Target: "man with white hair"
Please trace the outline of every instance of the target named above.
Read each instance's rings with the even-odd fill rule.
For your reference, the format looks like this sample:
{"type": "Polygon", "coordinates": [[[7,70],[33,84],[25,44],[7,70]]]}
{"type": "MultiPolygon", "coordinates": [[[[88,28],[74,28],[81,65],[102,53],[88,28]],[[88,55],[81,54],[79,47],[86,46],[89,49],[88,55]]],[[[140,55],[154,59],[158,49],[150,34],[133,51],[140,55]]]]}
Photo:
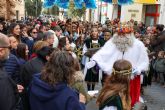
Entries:
{"type": "Polygon", "coordinates": [[[111,74],[113,70],[113,65],[116,60],[123,59],[130,61],[132,65],[133,69],[133,70],[130,83],[130,94],[132,102],[131,104],[132,108],[136,102],[137,103],[139,101],[140,95],[140,75],[142,71],[146,71],[147,70],[149,65],[149,61],[147,51],[143,43],[137,39],[135,37],[133,33],[133,28],[130,26],[120,26],[117,30],[117,31],[111,39],[95,54],[94,54],[89,63],[86,64],[87,68],[90,68],[97,64],[103,71],[109,75],[111,75],[111,74]]]}

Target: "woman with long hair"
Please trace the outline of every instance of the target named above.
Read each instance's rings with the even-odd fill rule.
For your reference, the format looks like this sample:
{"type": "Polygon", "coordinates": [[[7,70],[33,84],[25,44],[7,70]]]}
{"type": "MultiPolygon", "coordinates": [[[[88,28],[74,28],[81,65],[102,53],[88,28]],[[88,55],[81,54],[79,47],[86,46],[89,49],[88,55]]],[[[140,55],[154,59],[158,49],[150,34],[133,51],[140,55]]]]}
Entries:
{"type": "Polygon", "coordinates": [[[74,59],[69,53],[65,51],[60,51],[58,50],[53,52],[49,60],[41,73],[42,74],[36,74],[33,79],[30,89],[30,102],[31,110],[77,110],[85,110],[85,104],[84,106],[85,101],[85,97],[82,97],[82,94],[78,95],[74,90],[69,87],[69,84],[71,84],[75,70],[73,66],[74,64],[74,59]]]}
{"type": "Polygon", "coordinates": [[[30,31],[29,29],[28,34],[33,40],[35,43],[37,40],[37,36],[38,32],[36,28],[32,27],[31,29],[30,27],[30,31]]]}
{"type": "Polygon", "coordinates": [[[97,101],[98,106],[99,104],[99,110],[131,110],[131,106],[130,89],[130,81],[132,70],[132,66],[130,62],[126,60],[119,60],[115,62],[113,66],[113,71],[111,76],[107,77],[106,81],[99,95],[97,101]]]}
{"type": "Polygon", "coordinates": [[[59,43],[58,47],[61,51],[62,50],[69,52],[74,58],[77,58],[76,54],[73,52],[73,49],[70,42],[68,37],[63,37],[59,39],[59,43]]]}
{"type": "Polygon", "coordinates": [[[18,44],[16,52],[16,55],[19,60],[22,61],[26,62],[28,59],[28,51],[29,53],[28,46],[26,44],[22,43],[21,43],[19,44],[18,44]]]}
{"type": "Polygon", "coordinates": [[[49,45],[46,41],[36,41],[34,44],[32,51],[33,50],[32,56],[31,54],[30,59],[35,58],[33,57],[37,57],[37,52],[42,48],[46,46],[50,46],[49,45]]]}
{"type": "Polygon", "coordinates": [[[21,41],[21,37],[20,34],[21,30],[20,29],[20,25],[16,23],[11,23],[8,30],[8,34],[12,34],[17,40],[20,44],[21,41]]]}
{"type": "Polygon", "coordinates": [[[9,34],[11,35],[8,35],[10,43],[10,53],[16,55],[16,54],[17,47],[19,43],[18,40],[13,36],[15,35],[9,34]]]}

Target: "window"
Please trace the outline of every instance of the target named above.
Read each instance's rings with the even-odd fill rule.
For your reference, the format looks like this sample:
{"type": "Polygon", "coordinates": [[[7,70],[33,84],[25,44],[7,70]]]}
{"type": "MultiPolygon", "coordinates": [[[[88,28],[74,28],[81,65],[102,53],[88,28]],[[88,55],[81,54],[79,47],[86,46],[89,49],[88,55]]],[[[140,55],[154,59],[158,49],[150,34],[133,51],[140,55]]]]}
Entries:
{"type": "Polygon", "coordinates": [[[157,24],[158,22],[159,17],[160,13],[160,5],[156,4],[154,5],[146,5],[146,11],[145,18],[145,22],[146,26],[153,25],[157,24]]]}
{"type": "Polygon", "coordinates": [[[147,5],[146,8],[146,13],[156,13],[156,6],[154,5],[147,5]]]}

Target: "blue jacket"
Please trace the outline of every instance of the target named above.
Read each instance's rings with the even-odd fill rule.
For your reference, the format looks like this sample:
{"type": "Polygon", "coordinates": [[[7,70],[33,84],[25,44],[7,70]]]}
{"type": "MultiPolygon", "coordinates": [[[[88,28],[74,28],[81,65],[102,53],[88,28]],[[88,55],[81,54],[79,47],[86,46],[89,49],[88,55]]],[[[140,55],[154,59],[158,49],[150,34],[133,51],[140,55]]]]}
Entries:
{"type": "Polygon", "coordinates": [[[85,105],[79,102],[78,95],[78,94],[69,87],[68,87],[66,83],[60,83],[54,86],[49,85],[40,79],[40,74],[35,74],[31,85],[29,89],[30,94],[30,102],[31,110],[85,110],[85,105]]]}
{"type": "Polygon", "coordinates": [[[9,54],[9,58],[7,59],[5,64],[4,67],[7,74],[17,83],[21,82],[20,81],[20,75],[19,77],[20,67],[18,58],[14,55],[13,54],[9,54]]]}

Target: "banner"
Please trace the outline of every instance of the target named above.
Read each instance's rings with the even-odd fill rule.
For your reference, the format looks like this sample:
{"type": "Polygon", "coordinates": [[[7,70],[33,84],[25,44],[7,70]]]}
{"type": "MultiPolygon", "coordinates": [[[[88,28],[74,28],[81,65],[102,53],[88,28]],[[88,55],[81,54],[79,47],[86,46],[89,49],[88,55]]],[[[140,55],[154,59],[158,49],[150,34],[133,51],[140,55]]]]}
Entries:
{"type": "Polygon", "coordinates": [[[108,3],[112,3],[112,0],[101,0],[104,2],[108,3]]]}
{"type": "Polygon", "coordinates": [[[55,0],[45,0],[43,4],[44,9],[45,8],[49,8],[51,7],[55,4],[55,0]]]}
{"type": "Polygon", "coordinates": [[[66,9],[69,7],[69,0],[56,0],[55,3],[58,7],[66,9]]]}
{"type": "Polygon", "coordinates": [[[76,9],[80,9],[83,8],[83,4],[84,0],[74,0],[74,4],[76,9]]]}
{"type": "Polygon", "coordinates": [[[86,6],[86,8],[94,9],[98,6],[96,6],[96,1],[94,0],[84,0],[84,2],[86,6]]]}

